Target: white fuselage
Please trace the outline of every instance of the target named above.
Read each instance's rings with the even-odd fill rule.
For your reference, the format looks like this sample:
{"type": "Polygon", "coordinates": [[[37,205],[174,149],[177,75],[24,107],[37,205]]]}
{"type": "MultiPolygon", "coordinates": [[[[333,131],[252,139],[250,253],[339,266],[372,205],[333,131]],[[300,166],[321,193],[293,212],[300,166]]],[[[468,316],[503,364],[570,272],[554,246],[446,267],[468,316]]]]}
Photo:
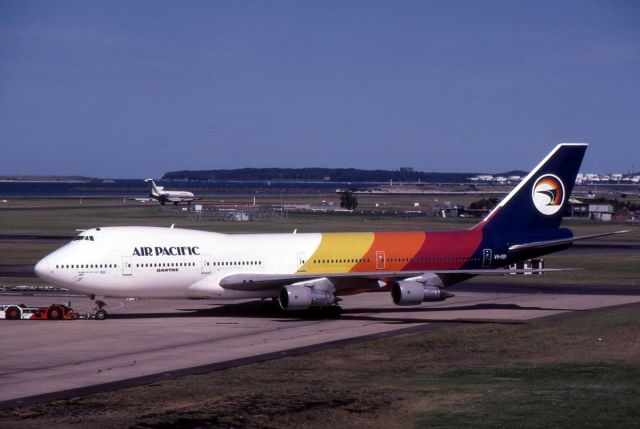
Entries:
{"type": "Polygon", "coordinates": [[[175,298],[196,297],[240,298],[273,297],[273,291],[236,291],[223,289],[219,283],[220,279],[232,274],[253,273],[289,274],[296,272],[300,264],[300,256],[314,251],[321,239],[321,234],[273,234],[231,235],[191,230],[150,227],[109,227],[87,230],[66,245],[48,255],[37,264],[35,269],[38,276],[55,284],[89,294],[123,297],[175,298]]]}
{"type": "Polygon", "coordinates": [[[166,202],[174,202],[172,203],[186,202],[190,203],[196,199],[193,193],[188,191],[179,191],[165,190],[164,187],[158,186],[155,183],[153,179],[146,179],[145,181],[150,185],[151,189],[149,196],[159,201],[164,204],[166,202]]]}
{"type": "Polygon", "coordinates": [[[155,192],[151,194],[152,196],[160,201],[175,202],[186,202],[193,201],[195,198],[193,192],[183,191],[162,191],[160,192],[155,192]]]}

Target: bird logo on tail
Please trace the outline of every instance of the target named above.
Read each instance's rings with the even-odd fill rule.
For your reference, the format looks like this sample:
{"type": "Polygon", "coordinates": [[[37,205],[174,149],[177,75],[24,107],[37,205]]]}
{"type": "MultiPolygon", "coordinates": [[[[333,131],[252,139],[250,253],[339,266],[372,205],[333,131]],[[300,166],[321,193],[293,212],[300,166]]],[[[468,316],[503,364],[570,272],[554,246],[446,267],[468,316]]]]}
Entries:
{"type": "Polygon", "coordinates": [[[562,182],[556,175],[547,174],[538,178],[534,184],[532,190],[532,198],[535,206],[539,212],[545,215],[552,215],[556,213],[562,208],[565,198],[565,190],[562,182]]]}

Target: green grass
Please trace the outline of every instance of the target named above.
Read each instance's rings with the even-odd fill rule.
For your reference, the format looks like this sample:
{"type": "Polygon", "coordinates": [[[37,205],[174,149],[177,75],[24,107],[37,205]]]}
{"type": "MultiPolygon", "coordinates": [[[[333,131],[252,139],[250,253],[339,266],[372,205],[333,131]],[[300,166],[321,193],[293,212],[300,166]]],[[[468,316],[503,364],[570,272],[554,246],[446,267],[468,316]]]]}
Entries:
{"type": "Polygon", "coordinates": [[[561,273],[555,273],[546,277],[552,281],[569,282],[583,284],[640,285],[640,252],[631,250],[626,252],[612,255],[602,251],[596,251],[585,254],[559,254],[548,257],[550,262],[549,267],[578,267],[583,269],[579,271],[573,271],[561,273]]]}
{"type": "MultiPolygon", "coordinates": [[[[289,232],[296,228],[301,232],[364,231],[381,230],[425,230],[466,229],[477,223],[479,219],[441,219],[424,216],[414,217],[371,215],[297,215],[292,213],[285,219],[276,218],[257,222],[230,222],[199,219],[187,212],[178,211],[172,206],[161,207],[152,203],[141,204],[137,202],[114,199],[82,200],[82,205],[78,199],[58,200],[25,199],[13,201],[0,212],[0,234],[63,234],[74,235],[77,229],[105,226],[133,225],[168,226],[175,223],[177,227],[202,229],[212,231],[241,233],[254,232],[289,232]],[[39,210],[26,210],[35,207],[39,210]]],[[[613,237],[617,241],[640,241],[640,227],[623,223],[604,223],[576,220],[566,220],[563,225],[573,229],[577,236],[626,229],[632,229],[629,233],[613,237]]],[[[333,196],[299,196],[287,196],[288,202],[297,203],[319,202],[324,198],[330,201],[333,196]]],[[[220,197],[227,203],[249,204],[250,197],[220,197]]],[[[385,196],[392,203],[396,201],[403,204],[408,201],[406,196],[385,196]]],[[[259,199],[258,203],[277,204],[278,197],[259,199]]]]}
{"type": "Polygon", "coordinates": [[[612,365],[550,365],[537,367],[490,368],[473,371],[451,371],[435,377],[428,382],[446,389],[463,391],[470,394],[469,400],[462,406],[455,406],[445,410],[421,413],[417,422],[417,426],[434,428],[457,427],[481,427],[485,428],[522,427],[636,427],[640,419],[640,382],[640,368],[634,366],[612,365]]]}

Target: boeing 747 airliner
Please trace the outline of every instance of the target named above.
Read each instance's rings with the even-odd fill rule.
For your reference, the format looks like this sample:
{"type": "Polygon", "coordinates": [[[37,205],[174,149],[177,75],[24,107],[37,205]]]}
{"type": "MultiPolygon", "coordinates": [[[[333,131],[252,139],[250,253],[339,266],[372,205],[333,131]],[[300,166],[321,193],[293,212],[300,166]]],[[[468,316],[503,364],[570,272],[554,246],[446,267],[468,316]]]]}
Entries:
{"type": "MultiPolygon", "coordinates": [[[[399,305],[417,305],[426,301],[440,301],[452,296],[445,288],[477,275],[505,273],[507,265],[568,248],[574,241],[608,234],[574,237],[570,230],[559,226],[587,145],[583,144],[559,144],[499,204],[483,221],[468,230],[441,232],[367,232],[349,233],[225,234],[173,228],[147,227],[100,227],[83,231],[69,243],[40,260],[35,267],[37,275],[48,282],[94,296],[162,298],[211,298],[216,299],[275,298],[283,310],[302,310],[318,307],[339,311],[338,296],[369,291],[389,291],[394,302],[399,305]]],[[[95,314],[99,319],[107,316],[103,308],[95,314]]]]}

